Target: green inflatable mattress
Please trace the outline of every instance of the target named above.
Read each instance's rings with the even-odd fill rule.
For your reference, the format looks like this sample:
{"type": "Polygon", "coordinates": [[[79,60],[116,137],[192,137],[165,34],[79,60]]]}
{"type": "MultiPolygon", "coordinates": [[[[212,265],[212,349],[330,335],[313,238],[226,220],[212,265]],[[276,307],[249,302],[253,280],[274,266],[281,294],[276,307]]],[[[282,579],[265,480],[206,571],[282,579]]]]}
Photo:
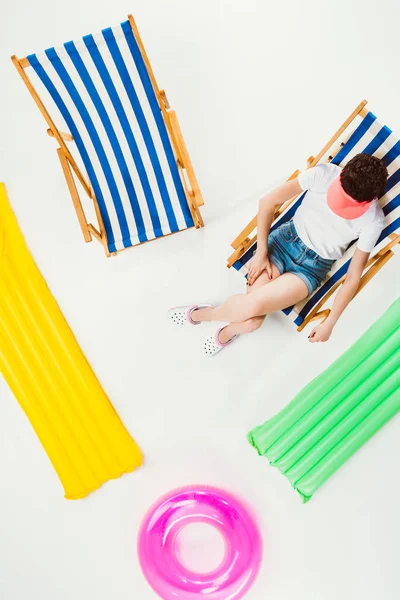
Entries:
{"type": "Polygon", "coordinates": [[[262,425],[254,428],[247,437],[259,454],[265,457],[286,476],[305,502],[309,500],[318,488],[352,455],[388,421],[400,411],[400,298],[386,312],[365,334],[325,371],[312,381],[280,412],[262,425]]]}

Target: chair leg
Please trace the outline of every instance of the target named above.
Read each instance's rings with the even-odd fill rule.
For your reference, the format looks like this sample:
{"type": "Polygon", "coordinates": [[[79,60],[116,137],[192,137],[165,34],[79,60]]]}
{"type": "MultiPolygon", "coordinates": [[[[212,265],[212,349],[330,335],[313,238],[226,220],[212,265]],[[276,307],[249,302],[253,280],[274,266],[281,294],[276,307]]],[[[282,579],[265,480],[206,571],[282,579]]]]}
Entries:
{"type": "Polygon", "coordinates": [[[204,202],[193,167],[190,158],[181,130],[177,116],[174,110],[169,110],[167,114],[173,130],[176,143],[179,149],[183,167],[184,167],[187,173],[190,184],[194,193],[194,202],[197,207],[203,206],[204,202]]]}
{"type": "Polygon", "coordinates": [[[76,186],[75,181],[70,168],[68,160],[63,149],[60,147],[57,152],[65,178],[74,206],[85,242],[91,242],[92,240],[91,233],[84,212],[76,186]]]}
{"type": "Polygon", "coordinates": [[[102,243],[106,257],[115,256],[117,252],[109,254],[108,245],[107,235],[105,230],[104,223],[99,207],[98,203],[91,185],[89,189],[90,191],[90,196],[92,200],[94,207],[99,227],[100,241],[102,243]]]}
{"type": "Polygon", "coordinates": [[[199,209],[204,203],[194,170],[184,141],[175,111],[171,110],[166,110],[164,107],[163,113],[169,134],[177,156],[178,167],[185,170],[185,173],[181,173],[184,183],[185,190],[191,212],[195,223],[195,227],[199,228],[204,226],[204,222],[199,209]],[[190,186],[190,191],[186,183],[185,175],[186,173],[190,186]]]}
{"type": "Polygon", "coordinates": [[[90,197],[93,201],[96,214],[100,229],[99,232],[92,223],[88,223],[82,205],[68,158],[62,148],[58,148],[57,152],[63,171],[73,202],[78,218],[84,238],[86,242],[91,242],[93,237],[102,244],[107,257],[111,256],[107,244],[107,238],[105,233],[103,221],[92,189],[88,186],[90,197]]]}
{"type": "Polygon", "coordinates": [[[189,188],[184,170],[179,160],[177,161],[178,169],[190,210],[194,223],[196,229],[204,227],[204,222],[201,214],[199,209],[196,204],[195,197],[195,192],[189,188]]]}

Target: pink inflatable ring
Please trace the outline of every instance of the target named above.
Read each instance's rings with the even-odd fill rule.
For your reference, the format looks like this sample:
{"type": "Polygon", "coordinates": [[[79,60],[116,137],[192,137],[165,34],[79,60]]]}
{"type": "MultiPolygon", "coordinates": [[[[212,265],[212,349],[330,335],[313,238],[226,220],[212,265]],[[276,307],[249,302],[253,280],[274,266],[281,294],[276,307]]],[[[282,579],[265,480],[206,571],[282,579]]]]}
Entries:
{"type": "Polygon", "coordinates": [[[211,600],[237,600],[247,592],[257,575],[262,560],[262,541],[258,530],[252,518],[240,502],[229,494],[219,489],[199,486],[192,486],[172,491],[158,501],[150,510],[145,517],[139,534],[138,551],[140,563],[145,576],[152,588],[165,600],[197,600],[202,597],[211,600]],[[183,528],[192,523],[203,523],[214,526],[223,536],[225,543],[225,555],[220,565],[209,573],[196,573],[189,570],[179,561],[176,551],[176,538],[183,528]]]}

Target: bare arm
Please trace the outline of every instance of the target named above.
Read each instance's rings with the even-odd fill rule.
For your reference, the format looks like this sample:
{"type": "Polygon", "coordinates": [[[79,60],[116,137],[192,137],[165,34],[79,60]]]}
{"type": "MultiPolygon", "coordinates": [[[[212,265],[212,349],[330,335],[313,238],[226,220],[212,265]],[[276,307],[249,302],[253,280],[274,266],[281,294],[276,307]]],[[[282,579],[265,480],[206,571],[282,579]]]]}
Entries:
{"type": "Polygon", "coordinates": [[[336,296],[330,313],[325,321],[313,329],[309,337],[310,342],[323,342],[328,340],[337,321],[356,293],[360,284],[361,278],[369,257],[369,253],[364,252],[356,248],[355,252],[352,259],[344,282],[341,286],[336,296]]]}
{"type": "Polygon", "coordinates": [[[273,220],[276,207],[279,206],[291,198],[301,193],[302,190],[297,177],[276,188],[260,200],[257,221],[257,250],[250,264],[248,281],[251,286],[261,274],[265,269],[271,278],[271,267],[268,257],[268,237],[271,225],[273,220]]]}

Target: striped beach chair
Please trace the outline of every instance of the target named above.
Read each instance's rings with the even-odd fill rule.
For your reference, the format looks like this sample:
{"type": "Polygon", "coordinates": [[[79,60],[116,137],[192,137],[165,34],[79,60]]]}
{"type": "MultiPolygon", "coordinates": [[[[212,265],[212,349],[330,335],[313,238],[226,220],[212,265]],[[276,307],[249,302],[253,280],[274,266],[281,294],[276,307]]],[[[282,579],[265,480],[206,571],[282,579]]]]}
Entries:
{"type": "Polygon", "coordinates": [[[101,242],[108,256],[124,249],[192,227],[203,227],[203,222],[199,209],[203,201],[193,168],[180,129],[175,112],[170,107],[164,91],[159,90],[134,19],[130,14],[128,20],[117,26],[46,51],[19,59],[13,55],[12,60],[48,124],[48,134],[57,140],[59,147],[57,151],[85,240],[89,242],[93,237],[101,242]],[[98,226],[88,222],[76,186],[78,180],[94,205],[98,226]],[[54,120],[41,98],[42,92],[48,103],[53,104],[54,120]],[[62,132],[56,124],[60,118],[67,133],[62,132]]]}
{"type": "MultiPolygon", "coordinates": [[[[324,162],[331,162],[342,167],[356,154],[362,152],[377,156],[384,161],[388,169],[389,177],[384,193],[380,199],[385,215],[384,229],[368,262],[357,293],[362,289],[393,255],[393,249],[400,241],[400,142],[388,127],[381,125],[373,114],[366,109],[367,102],[363,100],[319,153],[318,155],[307,160],[308,169],[324,162]]],[[[329,315],[330,309],[324,306],[343,282],[356,246],[353,241],[341,259],[337,260],[324,283],[307,299],[294,306],[282,311],[292,319],[300,332],[310,321],[323,320],[329,315]]],[[[258,225],[256,216],[232,243],[234,250],[228,260],[228,265],[247,277],[248,265],[256,248],[257,235],[252,235],[258,225]]],[[[303,200],[307,191],[290,200],[277,209],[271,231],[292,218],[303,200]]],[[[301,171],[296,170],[289,179],[295,178],[301,171]]]]}

